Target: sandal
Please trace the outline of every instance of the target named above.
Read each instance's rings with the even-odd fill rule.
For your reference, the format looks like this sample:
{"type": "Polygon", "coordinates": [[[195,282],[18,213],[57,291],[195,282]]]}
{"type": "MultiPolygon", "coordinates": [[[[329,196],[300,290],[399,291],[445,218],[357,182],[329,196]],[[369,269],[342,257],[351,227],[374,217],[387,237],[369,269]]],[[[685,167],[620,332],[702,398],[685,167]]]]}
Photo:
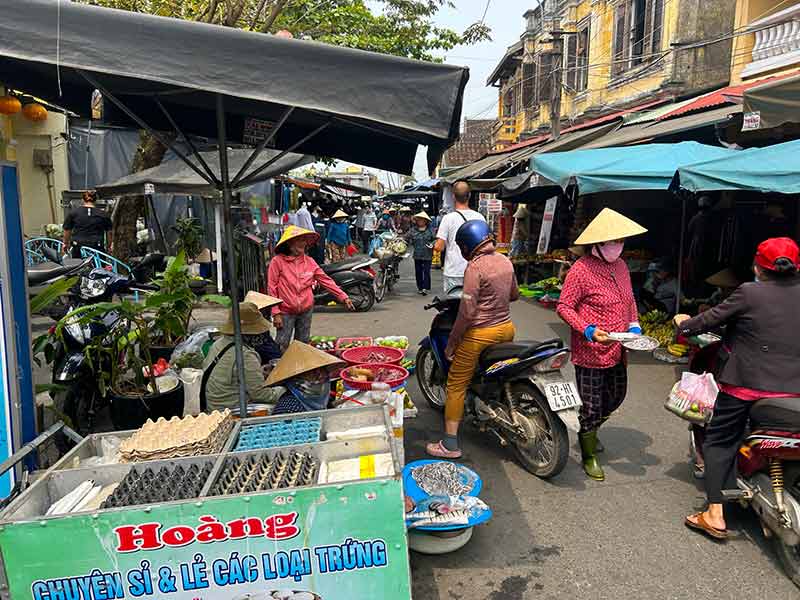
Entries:
{"type": "Polygon", "coordinates": [[[727,529],[721,530],[714,527],[707,523],[704,517],[704,512],[700,512],[685,518],[685,525],[691,529],[705,534],[716,540],[726,540],[728,536],[728,533],[727,529]],[[696,518],[697,522],[693,522],[690,517],[696,518]]]}
{"type": "Polygon", "coordinates": [[[705,476],[705,470],[704,465],[696,464],[696,462],[693,466],[693,474],[694,478],[699,480],[703,480],[705,476]]]}
{"type": "Polygon", "coordinates": [[[453,459],[458,459],[462,457],[462,453],[461,450],[448,450],[443,444],[441,440],[440,441],[427,444],[426,451],[429,455],[440,458],[453,459]]]}

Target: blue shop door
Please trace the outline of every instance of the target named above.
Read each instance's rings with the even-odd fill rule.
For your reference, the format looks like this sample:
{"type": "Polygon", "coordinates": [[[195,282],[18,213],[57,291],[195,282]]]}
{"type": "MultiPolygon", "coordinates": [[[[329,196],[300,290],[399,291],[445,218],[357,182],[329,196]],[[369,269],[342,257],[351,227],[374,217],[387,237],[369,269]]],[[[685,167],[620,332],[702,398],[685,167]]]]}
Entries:
{"type": "MultiPolygon", "coordinates": [[[[0,462],[9,457],[16,448],[36,437],[33,394],[30,323],[23,234],[17,171],[15,164],[0,163],[0,233],[6,240],[0,247],[0,339],[0,462]]],[[[11,470],[0,477],[0,498],[8,495],[14,482],[14,474],[11,470]]]]}

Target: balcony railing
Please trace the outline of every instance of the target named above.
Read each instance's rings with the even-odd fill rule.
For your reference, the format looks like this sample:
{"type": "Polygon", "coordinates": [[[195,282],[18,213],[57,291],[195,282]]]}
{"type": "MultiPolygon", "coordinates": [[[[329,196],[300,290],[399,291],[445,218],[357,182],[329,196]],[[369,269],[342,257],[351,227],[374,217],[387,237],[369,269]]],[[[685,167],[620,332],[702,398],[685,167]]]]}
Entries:
{"type": "Polygon", "coordinates": [[[752,53],[752,61],[743,69],[742,76],[747,77],[800,62],[800,2],[792,6],[767,17],[754,21],[750,26],[754,29],[755,43],[752,53]]]}

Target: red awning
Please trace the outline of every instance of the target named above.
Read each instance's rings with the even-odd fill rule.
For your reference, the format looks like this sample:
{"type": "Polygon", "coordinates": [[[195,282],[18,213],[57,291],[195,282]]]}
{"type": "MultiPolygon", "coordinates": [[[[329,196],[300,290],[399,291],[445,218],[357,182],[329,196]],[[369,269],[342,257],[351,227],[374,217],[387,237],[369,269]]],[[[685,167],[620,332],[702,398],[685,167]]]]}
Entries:
{"type": "MultiPolygon", "coordinates": [[[[593,119],[561,130],[562,134],[589,128],[609,122],[622,117],[633,112],[637,112],[665,102],[665,99],[650,102],[593,119]]],[[[547,141],[551,139],[550,133],[532,138],[490,153],[488,154],[501,154],[520,149],[536,144],[547,141]]]]}
{"type": "Polygon", "coordinates": [[[741,104],[744,92],[753,87],[764,84],[777,81],[799,75],[800,71],[792,71],[794,72],[774,76],[733,86],[729,86],[697,97],[695,101],[681,106],[672,111],[660,116],[657,121],[668,119],[699,110],[703,110],[725,104],[741,104]]]}

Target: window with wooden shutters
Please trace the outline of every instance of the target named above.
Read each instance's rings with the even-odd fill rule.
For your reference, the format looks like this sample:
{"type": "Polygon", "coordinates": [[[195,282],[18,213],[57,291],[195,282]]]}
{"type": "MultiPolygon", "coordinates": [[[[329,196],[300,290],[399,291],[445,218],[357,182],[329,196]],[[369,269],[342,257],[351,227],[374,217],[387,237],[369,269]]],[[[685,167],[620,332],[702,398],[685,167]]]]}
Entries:
{"type": "Polygon", "coordinates": [[[565,41],[564,74],[563,81],[566,86],[568,91],[573,92],[577,91],[577,80],[578,76],[577,69],[577,43],[578,45],[577,35],[570,34],[566,36],[565,41]]]}
{"type": "Polygon", "coordinates": [[[513,87],[506,90],[504,94],[503,109],[503,117],[509,117],[513,115],[514,94],[513,87]]]}
{"type": "Polygon", "coordinates": [[[538,83],[538,99],[540,103],[542,102],[549,101],[551,97],[553,74],[553,59],[551,54],[541,54],[539,60],[539,66],[537,75],[538,83]]]}
{"type": "Polygon", "coordinates": [[[648,49],[650,53],[656,53],[661,52],[663,22],[664,0],[651,0],[650,4],[652,8],[651,12],[652,16],[650,23],[650,36],[649,34],[650,43],[648,49]]]}
{"type": "Polygon", "coordinates": [[[523,109],[528,109],[534,104],[535,96],[534,90],[535,82],[535,73],[536,65],[532,62],[527,63],[523,63],[522,74],[523,78],[522,85],[522,99],[523,109]]]}
{"type": "Polygon", "coordinates": [[[581,92],[587,89],[588,85],[589,63],[589,51],[590,27],[588,24],[585,28],[580,29],[576,37],[577,54],[576,67],[576,80],[575,87],[576,91],[581,92]]]}
{"type": "Polygon", "coordinates": [[[628,29],[627,25],[628,21],[627,17],[629,10],[628,2],[626,1],[617,6],[614,16],[614,35],[612,75],[617,75],[623,72],[627,69],[626,59],[628,58],[628,29]]]}

